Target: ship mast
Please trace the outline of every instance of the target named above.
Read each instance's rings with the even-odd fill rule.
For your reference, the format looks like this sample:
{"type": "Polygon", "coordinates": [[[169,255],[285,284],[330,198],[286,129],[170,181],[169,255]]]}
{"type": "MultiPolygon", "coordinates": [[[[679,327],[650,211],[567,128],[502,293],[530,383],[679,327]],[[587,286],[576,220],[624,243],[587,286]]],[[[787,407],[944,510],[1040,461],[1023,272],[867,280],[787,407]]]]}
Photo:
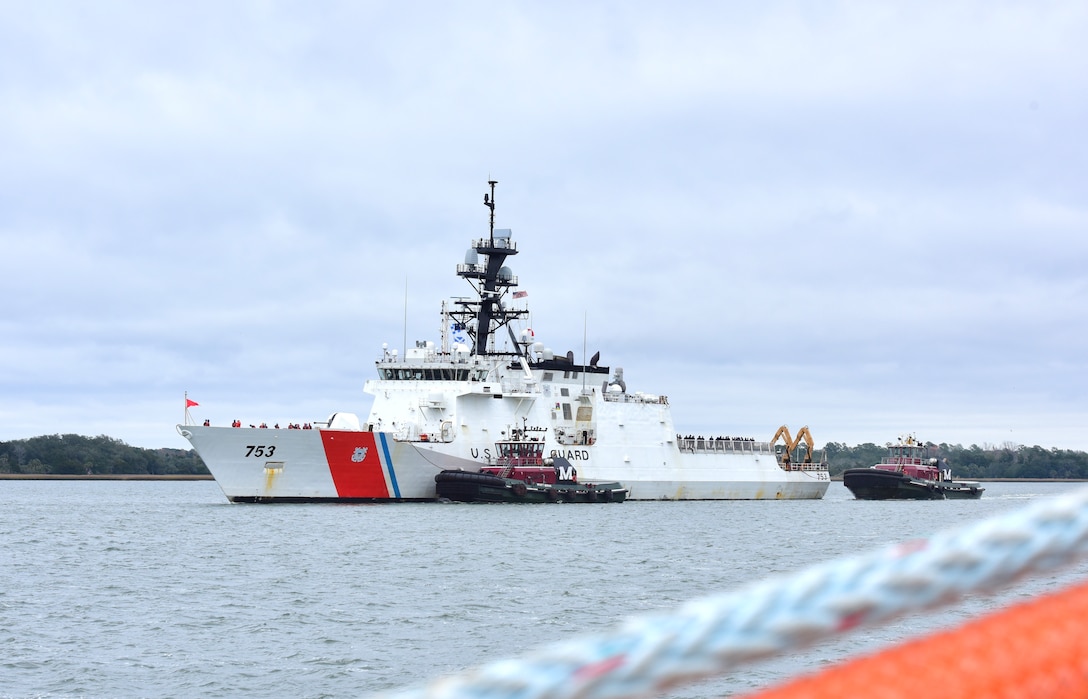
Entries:
{"type": "Polygon", "coordinates": [[[484,196],[484,203],[490,210],[489,239],[493,245],[494,239],[495,205],[495,186],[498,182],[490,179],[488,182],[491,188],[490,201],[486,192],[484,196]]]}
{"type": "MultiPolygon", "coordinates": [[[[478,356],[488,354],[488,345],[495,330],[522,315],[523,311],[505,309],[500,301],[508,288],[517,286],[517,280],[504,266],[506,258],[518,252],[511,239],[509,230],[501,229],[497,237],[495,229],[495,186],[498,181],[488,180],[492,192],[484,194],[484,203],[489,209],[489,238],[474,241],[473,248],[476,255],[485,255],[487,259],[486,265],[466,264],[458,267],[458,274],[468,280],[477,280],[480,284],[477,288],[479,299],[476,311],[476,324],[473,353],[478,356]]],[[[520,353],[515,341],[515,352],[520,353]]]]}

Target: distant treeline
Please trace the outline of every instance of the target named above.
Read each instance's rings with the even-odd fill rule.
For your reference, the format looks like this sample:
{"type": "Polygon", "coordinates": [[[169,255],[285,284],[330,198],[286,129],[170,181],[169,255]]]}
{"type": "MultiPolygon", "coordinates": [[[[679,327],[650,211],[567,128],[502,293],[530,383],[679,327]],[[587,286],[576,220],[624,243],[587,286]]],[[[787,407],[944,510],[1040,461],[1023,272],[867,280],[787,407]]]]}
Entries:
{"type": "MultiPolygon", "coordinates": [[[[43,436],[0,443],[0,473],[74,475],[140,474],[157,475],[208,475],[209,471],[193,450],[163,448],[151,449],[132,447],[119,440],[105,436],[91,437],[69,434],[43,436]]],[[[969,446],[940,444],[937,453],[947,460],[956,478],[1088,479],[1088,452],[1008,444],[1000,446],[969,446]]],[[[869,443],[851,447],[843,443],[830,442],[824,448],[832,476],[848,468],[867,467],[879,462],[887,453],[887,447],[869,443]]]]}
{"type": "Polygon", "coordinates": [[[68,434],[43,436],[0,443],[0,473],[71,475],[141,474],[158,475],[206,475],[210,472],[194,451],[181,449],[147,449],[130,446],[119,440],[105,436],[91,437],[68,434]]]}
{"type": "MultiPolygon", "coordinates": [[[[1008,444],[998,447],[973,445],[966,447],[941,443],[935,453],[947,461],[954,477],[961,478],[1088,479],[1088,452],[1008,444]]],[[[833,477],[848,468],[873,466],[887,455],[887,447],[868,443],[853,447],[833,442],[826,445],[826,456],[833,477]]]]}

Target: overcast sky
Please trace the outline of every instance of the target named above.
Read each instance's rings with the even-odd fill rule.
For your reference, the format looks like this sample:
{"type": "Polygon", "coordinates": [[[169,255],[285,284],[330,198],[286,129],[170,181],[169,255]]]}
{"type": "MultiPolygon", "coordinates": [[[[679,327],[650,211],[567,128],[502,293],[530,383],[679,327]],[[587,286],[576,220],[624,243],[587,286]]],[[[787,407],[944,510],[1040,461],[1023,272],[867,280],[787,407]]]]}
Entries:
{"type": "Polygon", "coordinates": [[[601,352],[601,364],[624,368],[628,389],[669,395],[678,432],[771,437],[780,424],[810,427],[817,442],[882,443],[908,431],[937,442],[1088,449],[1088,9],[1084,2],[985,2],[940,3],[378,2],[0,2],[0,441],[55,433],[104,434],[137,446],[186,448],[176,431],[186,390],[212,424],[322,420],[334,411],[369,412],[364,386],[382,347],[438,337],[440,301],[472,290],[454,274],[472,238],[487,233],[486,180],[497,179],[497,226],[511,228],[521,253],[509,262],[527,292],[536,337],[557,352],[601,352]]]}

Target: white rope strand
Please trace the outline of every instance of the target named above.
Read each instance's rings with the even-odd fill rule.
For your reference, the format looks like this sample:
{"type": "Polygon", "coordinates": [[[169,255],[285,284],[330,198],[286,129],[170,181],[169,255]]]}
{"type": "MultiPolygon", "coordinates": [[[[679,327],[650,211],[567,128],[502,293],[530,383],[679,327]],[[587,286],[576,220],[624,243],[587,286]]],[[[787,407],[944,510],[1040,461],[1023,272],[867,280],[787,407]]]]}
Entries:
{"type": "Polygon", "coordinates": [[[690,601],[671,614],[631,618],[609,635],[571,640],[543,648],[521,658],[501,661],[421,687],[387,695],[389,699],[625,699],[653,695],[668,687],[721,674],[749,662],[783,653],[856,627],[884,623],[905,613],[945,605],[971,592],[993,591],[1028,573],[1046,572],[1088,554],[1088,488],[1060,497],[1036,502],[1021,510],[863,556],[820,565],[791,576],[769,580],[731,593],[690,601]]]}

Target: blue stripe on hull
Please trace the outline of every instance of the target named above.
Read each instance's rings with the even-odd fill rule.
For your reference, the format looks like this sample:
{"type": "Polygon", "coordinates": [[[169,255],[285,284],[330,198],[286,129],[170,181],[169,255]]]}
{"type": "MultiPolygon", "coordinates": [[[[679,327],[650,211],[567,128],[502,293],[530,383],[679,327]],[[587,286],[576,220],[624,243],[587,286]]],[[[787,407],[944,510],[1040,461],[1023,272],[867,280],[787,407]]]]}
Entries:
{"type": "Polygon", "coordinates": [[[383,432],[379,432],[378,435],[380,441],[390,480],[395,498],[400,499],[401,497],[394,467],[389,450],[386,434],[383,432]]]}

